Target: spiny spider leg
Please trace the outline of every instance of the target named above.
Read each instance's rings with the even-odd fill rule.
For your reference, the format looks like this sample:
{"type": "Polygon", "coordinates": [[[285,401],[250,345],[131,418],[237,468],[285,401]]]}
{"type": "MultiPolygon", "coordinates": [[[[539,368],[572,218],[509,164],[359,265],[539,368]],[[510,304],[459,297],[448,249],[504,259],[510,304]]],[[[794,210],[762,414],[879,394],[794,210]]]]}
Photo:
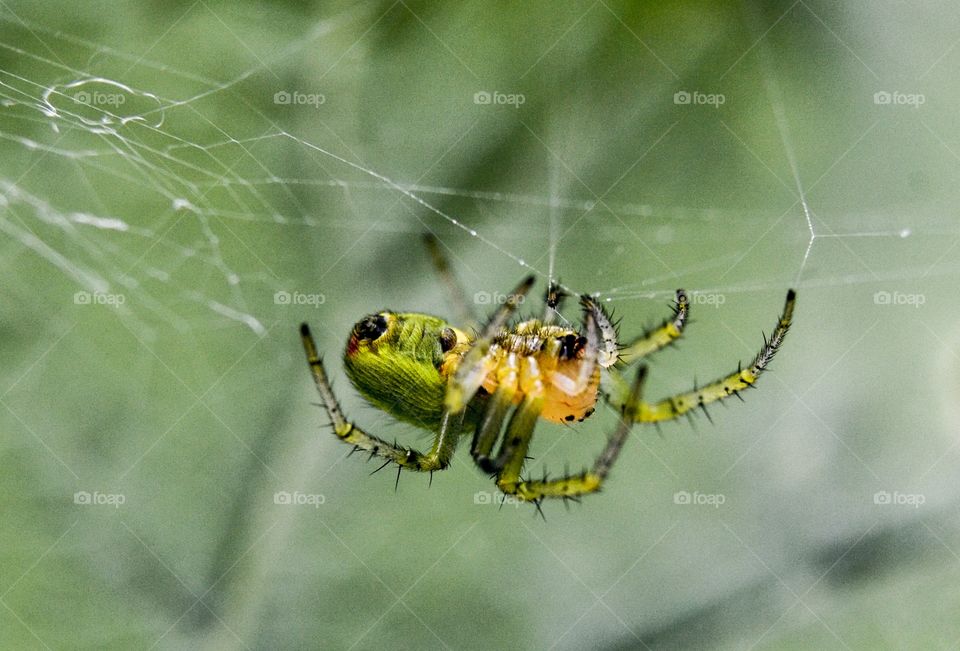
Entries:
{"type": "Polygon", "coordinates": [[[477,324],[477,318],[470,306],[470,302],[465,291],[456,278],[451,268],[447,257],[443,251],[441,242],[432,234],[426,234],[423,239],[430,256],[432,265],[443,283],[446,287],[449,299],[455,316],[460,324],[465,327],[469,324],[477,324]]]}
{"type": "Polygon", "coordinates": [[[558,282],[555,281],[550,283],[547,291],[544,297],[544,312],[542,322],[545,325],[551,325],[559,314],[565,299],[568,294],[563,290],[558,282]]]}
{"type": "Polygon", "coordinates": [[[596,323],[600,335],[599,350],[597,360],[601,367],[608,368],[614,365],[619,358],[620,352],[616,327],[596,299],[588,295],[582,295],[580,299],[581,305],[585,311],[591,314],[596,323]]]}
{"type": "MultiPolygon", "coordinates": [[[[498,385],[496,390],[489,400],[484,417],[477,429],[474,438],[474,447],[478,453],[473,457],[484,472],[499,473],[511,456],[506,438],[501,444],[499,454],[494,458],[489,457],[493,447],[502,430],[507,411],[513,404],[520,385],[521,365],[517,354],[509,354],[503,360],[496,372],[498,385]]],[[[542,386],[539,371],[536,366],[528,364],[524,370],[533,386],[542,386]]],[[[516,409],[510,421],[512,422],[516,415],[516,409]]]]}
{"type": "Polygon", "coordinates": [[[461,414],[444,414],[440,427],[430,451],[425,454],[413,449],[389,443],[383,439],[366,433],[346,418],[332,390],[322,362],[307,324],[301,324],[301,337],[307,360],[324,407],[332,423],[335,435],[343,441],[369,453],[395,463],[406,469],[418,471],[430,471],[442,469],[448,466],[458,443],[461,414]]]}
{"type": "Polygon", "coordinates": [[[631,428],[636,419],[636,412],[641,402],[643,388],[648,368],[642,364],[638,369],[637,376],[632,386],[627,403],[622,410],[618,425],[601,454],[595,461],[593,472],[599,482],[603,482],[617,458],[631,428]]]}
{"type": "Polygon", "coordinates": [[[689,315],[689,302],[684,289],[678,289],[673,309],[674,313],[672,318],[665,319],[659,327],[649,330],[633,341],[625,345],[620,353],[620,359],[627,364],[659,350],[671,344],[681,336],[689,315]]]}
{"type": "Polygon", "coordinates": [[[769,339],[765,339],[764,345],[748,368],[740,368],[736,371],[699,388],[672,396],[655,403],[641,403],[636,414],[637,422],[657,422],[675,419],[697,408],[706,409],[706,405],[735,395],[739,397],[739,392],[753,386],[779,349],[790,327],[797,293],[791,289],[787,294],[783,311],[769,339]]]}
{"type": "Polygon", "coordinates": [[[520,282],[510,293],[490,318],[479,335],[478,341],[491,341],[500,331],[505,326],[507,321],[522,301],[525,295],[528,293],[535,281],[535,276],[530,275],[520,282]]]}
{"type": "Polygon", "coordinates": [[[590,383],[596,373],[601,352],[600,347],[597,323],[591,311],[585,311],[583,325],[584,335],[586,342],[584,346],[584,356],[581,360],[574,392],[578,394],[585,390],[590,383]]]}
{"type": "Polygon", "coordinates": [[[513,402],[514,391],[505,384],[500,384],[489,400],[481,422],[475,430],[471,448],[471,454],[476,463],[484,472],[493,473],[499,472],[503,464],[499,457],[495,459],[491,458],[492,449],[500,434],[508,411],[513,402]]]}
{"type": "Polygon", "coordinates": [[[533,433],[543,407],[543,397],[527,395],[513,413],[509,422],[498,457],[498,461],[503,460],[503,465],[497,477],[497,484],[502,492],[519,496],[523,499],[528,499],[517,491],[521,482],[520,476],[533,433]]]}
{"type": "MultiPolygon", "coordinates": [[[[617,458],[636,419],[636,412],[641,402],[641,393],[646,374],[646,366],[641,366],[631,387],[628,399],[621,411],[621,416],[616,429],[609,439],[604,449],[597,458],[592,469],[577,475],[568,475],[552,480],[520,480],[518,468],[522,467],[523,457],[512,459],[505,470],[498,479],[498,485],[502,491],[524,500],[537,502],[544,498],[573,498],[599,490],[617,458]],[[506,471],[517,468],[516,474],[507,475],[506,471]]],[[[517,445],[515,455],[525,455],[529,442],[531,432],[524,438],[521,432],[519,437],[523,445],[517,445]]]]}
{"type": "Polygon", "coordinates": [[[489,353],[492,342],[506,324],[509,318],[533,285],[535,278],[531,275],[522,281],[507,297],[503,304],[499,306],[487,323],[469,350],[464,356],[457,370],[451,377],[447,385],[445,397],[445,409],[452,413],[462,412],[473,397],[494,365],[489,353]]]}
{"type": "Polygon", "coordinates": [[[568,380],[563,376],[554,376],[553,380],[554,384],[562,383],[565,392],[569,395],[577,395],[585,391],[596,374],[600,358],[604,353],[600,347],[600,337],[596,320],[593,310],[584,304],[584,311],[582,329],[585,341],[583,345],[584,355],[580,360],[577,376],[574,380],[568,380]]]}

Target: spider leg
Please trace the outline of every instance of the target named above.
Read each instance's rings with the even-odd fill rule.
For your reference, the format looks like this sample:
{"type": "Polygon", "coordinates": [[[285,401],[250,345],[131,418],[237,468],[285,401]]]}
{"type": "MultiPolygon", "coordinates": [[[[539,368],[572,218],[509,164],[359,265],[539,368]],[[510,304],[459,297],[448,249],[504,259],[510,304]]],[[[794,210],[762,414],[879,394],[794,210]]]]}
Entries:
{"type": "Polygon", "coordinates": [[[583,326],[584,336],[586,340],[584,347],[584,356],[580,361],[580,366],[573,395],[583,392],[594,378],[598,370],[598,365],[601,354],[599,335],[597,323],[592,312],[588,310],[584,313],[583,326]]]}
{"type": "Polygon", "coordinates": [[[383,439],[365,432],[345,417],[332,389],[308,326],[304,322],[301,326],[301,337],[307,360],[324,407],[330,419],[337,437],[357,449],[368,451],[371,457],[377,456],[409,470],[429,472],[446,468],[449,464],[459,439],[462,414],[444,413],[432,447],[429,452],[423,453],[413,449],[389,443],[383,439]]]}
{"type": "Polygon", "coordinates": [[[505,357],[497,370],[497,388],[489,400],[482,418],[475,431],[471,449],[471,453],[478,466],[486,472],[493,473],[499,472],[503,465],[502,455],[494,459],[490,456],[494,445],[501,432],[507,412],[512,405],[519,386],[520,363],[516,354],[510,354],[505,357]]]}
{"type": "Polygon", "coordinates": [[[631,387],[629,396],[621,412],[621,416],[616,429],[609,439],[604,449],[595,461],[592,469],[576,475],[568,475],[552,480],[519,480],[519,469],[522,464],[529,438],[518,449],[519,462],[514,458],[506,470],[517,467],[516,474],[507,475],[505,471],[498,480],[498,485],[503,492],[512,494],[523,500],[538,502],[545,497],[569,499],[598,491],[616,460],[636,419],[636,411],[641,403],[641,392],[646,373],[646,366],[641,366],[631,387]]]}
{"type": "Polygon", "coordinates": [[[471,454],[474,460],[483,471],[489,473],[499,472],[502,467],[499,458],[495,459],[491,458],[491,452],[501,431],[507,412],[512,404],[512,393],[500,385],[491,397],[481,421],[475,431],[471,447],[471,454]]]}
{"type": "MultiPolygon", "coordinates": [[[[608,368],[612,366],[618,361],[620,353],[616,326],[602,307],[594,298],[588,295],[582,295],[580,301],[582,308],[590,315],[596,324],[600,337],[598,344],[597,362],[604,368],[608,368]]],[[[583,323],[587,325],[587,318],[583,323]]]]}
{"type": "MultiPolygon", "coordinates": [[[[592,381],[596,379],[601,356],[605,354],[601,348],[599,331],[594,312],[585,306],[582,325],[583,357],[579,359],[579,365],[577,375],[574,379],[558,374],[553,376],[552,381],[567,394],[571,396],[578,395],[585,391],[592,381]]],[[[568,354],[561,349],[554,353],[562,357],[568,354]]],[[[548,343],[548,355],[552,352],[548,343]]],[[[574,351],[572,350],[568,353],[572,356],[574,351]]]]}
{"type": "Polygon", "coordinates": [[[551,282],[544,297],[544,314],[541,322],[545,325],[551,325],[559,313],[564,301],[568,294],[562,289],[558,282],[551,282]]]}
{"type": "Polygon", "coordinates": [[[767,367],[781,345],[791,324],[797,294],[791,289],[787,294],[783,311],[770,337],[765,339],[764,345],[748,368],[738,367],[737,371],[699,388],[672,396],[655,403],[641,403],[636,413],[637,422],[657,422],[674,419],[688,413],[697,408],[706,409],[705,405],[734,396],[739,397],[739,392],[754,386],[758,378],[767,367]]]}
{"type": "Polygon", "coordinates": [[[440,241],[432,234],[425,234],[424,242],[435,270],[446,288],[455,316],[461,324],[474,324],[478,321],[472,309],[466,293],[452,272],[448,259],[442,250],[440,241]]]}
{"type": "Polygon", "coordinates": [[[689,302],[684,289],[677,289],[673,317],[664,320],[659,327],[649,330],[633,341],[625,345],[620,353],[620,359],[627,363],[631,362],[648,355],[669,345],[681,336],[689,315],[689,302]]]}
{"type": "Polygon", "coordinates": [[[494,366],[491,346],[495,337],[499,334],[506,323],[533,284],[535,279],[532,275],[522,281],[507,297],[490,318],[462,360],[448,383],[445,395],[445,409],[452,413],[459,413],[464,410],[494,366]]]}
{"type": "Polygon", "coordinates": [[[502,492],[518,496],[522,499],[530,499],[519,488],[525,483],[519,478],[521,473],[538,418],[543,408],[543,396],[534,397],[527,395],[513,413],[508,425],[497,461],[501,466],[497,479],[497,485],[502,492]]]}

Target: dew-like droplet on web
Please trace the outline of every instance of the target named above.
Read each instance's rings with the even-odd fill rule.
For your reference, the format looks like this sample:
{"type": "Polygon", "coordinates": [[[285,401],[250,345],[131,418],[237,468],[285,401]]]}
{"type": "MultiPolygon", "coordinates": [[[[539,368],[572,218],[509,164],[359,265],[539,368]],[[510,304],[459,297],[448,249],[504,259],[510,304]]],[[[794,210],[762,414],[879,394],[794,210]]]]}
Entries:
{"type": "Polygon", "coordinates": [[[912,233],[912,230],[909,228],[903,228],[900,232],[899,234],[901,238],[905,238],[909,237],[912,233]]]}
{"type": "Polygon", "coordinates": [[[198,212],[197,208],[187,199],[183,198],[175,198],[173,201],[173,210],[178,211],[184,209],[189,210],[193,212],[198,212]]]}

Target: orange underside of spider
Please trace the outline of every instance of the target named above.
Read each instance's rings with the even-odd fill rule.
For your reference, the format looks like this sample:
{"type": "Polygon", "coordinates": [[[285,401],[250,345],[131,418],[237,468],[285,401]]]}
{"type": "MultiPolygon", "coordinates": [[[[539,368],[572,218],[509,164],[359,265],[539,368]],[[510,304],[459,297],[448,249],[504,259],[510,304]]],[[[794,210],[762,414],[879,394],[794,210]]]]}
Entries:
{"type": "Polygon", "coordinates": [[[567,336],[577,336],[573,330],[544,326],[544,347],[528,353],[530,339],[542,339],[534,335],[507,337],[503,344],[493,344],[486,376],[481,386],[488,393],[492,394],[498,389],[508,392],[514,404],[518,404],[525,398],[543,397],[543,407],[540,417],[550,422],[563,423],[582,421],[593,413],[597,402],[600,379],[600,369],[597,365],[586,378],[581,379],[584,354],[583,350],[578,351],[572,359],[561,359],[552,349],[567,336]]]}

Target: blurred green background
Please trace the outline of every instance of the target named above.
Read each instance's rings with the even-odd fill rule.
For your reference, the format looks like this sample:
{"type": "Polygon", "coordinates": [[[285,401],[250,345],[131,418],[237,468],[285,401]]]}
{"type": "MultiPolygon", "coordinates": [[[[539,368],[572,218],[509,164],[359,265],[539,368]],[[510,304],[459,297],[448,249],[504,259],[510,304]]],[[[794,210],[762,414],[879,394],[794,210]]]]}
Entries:
{"type": "MultiPolygon", "coordinates": [[[[958,225],[960,15],[951,3],[855,2],[520,3],[332,2],[3,3],[0,7],[0,531],[0,648],[491,648],[956,649],[960,643],[960,531],[958,225]],[[480,314],[532,267],[542,290],[549,276],[609,300],[627,337],[664,316],[675,287],[696,292],[686,339],[652,360],[648,396],[664,396],[750,360],[792,285],[800,291],[795,327],[759,391],[706,419],[635,431],[603,493],[569,509],[546,503],[544,522],[528,507],[494,505],[495,488],[462,450],[451,468],[433,478],[377,473],[325,431],[296,333],[302,319],[312,324],[348,414],[381,436],[429,445],[429,438],[362,403],[343,376],[339,355],[351,325],[365,313],[385,308],[452,314],[420,241],[426,231],[437,234],[480,314]]],[[[530,470],[587,464],[601,448],[615,417],[606,410],[576,428],[540,425],[530,470]]]]}

